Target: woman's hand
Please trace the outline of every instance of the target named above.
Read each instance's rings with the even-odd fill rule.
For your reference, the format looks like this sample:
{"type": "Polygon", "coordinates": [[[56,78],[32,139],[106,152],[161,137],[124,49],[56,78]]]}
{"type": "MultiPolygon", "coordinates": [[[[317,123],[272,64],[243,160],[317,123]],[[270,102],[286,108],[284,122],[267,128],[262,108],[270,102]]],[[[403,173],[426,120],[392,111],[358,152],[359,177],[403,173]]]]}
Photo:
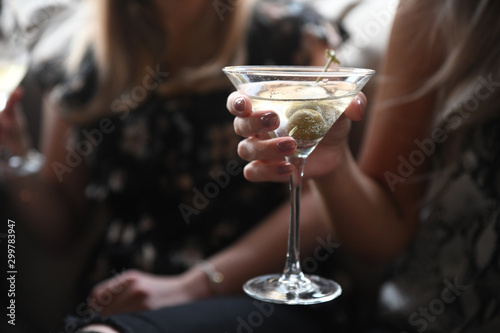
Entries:
{"type": "Polygon", "coordinates": [[[22,114],[17,106],[23,96],[23,92],[21,88],[17,88],[11,95],[5,106],[4,110],[0,110],[0,149],[6,149],[9,155],[13,155],[24,156],[30,147],[29,140],[26,129],[25,120],[22,114]]]}
{"type": "Polygon", "coordinates": [[[106,315],[145,310],[156,309],[162,307],[176,305],[185,303],[209,296],[211,292],[207,277],[203,271],[193,269],[183,274],[174,276],[162,276],[154,275],[135,270],[130,270],[126,271],[121,274],[100,283],[94,287],[91,293],[89,301],[89,306],[94,310],[106,315]]]}
{"type": "MultiPolygon", "coordinates": [[[[228,98],[226,107],[235,116],[234,127],[236,133],[246,138],[239,143],[238,150],[239,156],[249,162],[244,169],[244,175],[246,179],[256,182],[269,181],[281,182],[288,180],[294,168],[291,164],[285,161],[284,157],[293,154],[296,149],[296,144],[292,137],[272,138],[267,133],[279,127],[279,116],[273,110],[252,112],[252,107],[249,98],[234,91],[228,98]]],[[[367,100],[363,93],[359,93],[325,136],[313,153],[308,158],[304,174],[305,178],[317,177],[325,175],[333,171],[338,164],[341,155],[340,150],[346,148],[348,134],[350,130],[351,120],[358,121],[362,119],[367,100]]]]}

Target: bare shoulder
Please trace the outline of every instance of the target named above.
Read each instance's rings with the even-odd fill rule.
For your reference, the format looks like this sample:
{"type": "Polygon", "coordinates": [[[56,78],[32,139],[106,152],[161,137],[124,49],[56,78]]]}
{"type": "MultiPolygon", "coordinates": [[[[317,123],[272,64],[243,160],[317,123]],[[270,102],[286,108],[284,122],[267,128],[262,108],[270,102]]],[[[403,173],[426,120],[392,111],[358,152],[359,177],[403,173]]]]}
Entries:
{"type": "MultiPolygon", "coordinates": [[[[434,74],[442,62],[445,56],[444,43],[443,37],[436,25],[440,8],[439,1],[421,1],[409,0],[411,1],[401,1],[394,21],[384,70],[389,71],[388,75],[395,77],[402,81],[406,79],[407,83],[412,83],[410,88],[414,89],[416,84],[420,84],[434,74]]],[[[399,88],[408,88],[410,87],[401,86],[401,82],[398,83],[399,88]]]]}
{"type": "MultiPolygon", "coordinates": [[[[387,51],[382,70],[379,74],[379,84],[370,117],[360,159],[361,166],[365,171],[385,183],[385,173],[398,171],[400,156],[407,156],[415,149],[414,142],[427,136],[435,110],[437,97],[435,91],[428,91],[423,94],[419,95],[420,89],[432,78],[443,62],[444,54],[441,44],[442,38],[434,28],[433,20],[436,16],[437,7],[431,0],[406,1],[402,0],[395,18],[387,51]]],[[[419,171],[424,172],[426,166],[422,165],[419,171]]]]}

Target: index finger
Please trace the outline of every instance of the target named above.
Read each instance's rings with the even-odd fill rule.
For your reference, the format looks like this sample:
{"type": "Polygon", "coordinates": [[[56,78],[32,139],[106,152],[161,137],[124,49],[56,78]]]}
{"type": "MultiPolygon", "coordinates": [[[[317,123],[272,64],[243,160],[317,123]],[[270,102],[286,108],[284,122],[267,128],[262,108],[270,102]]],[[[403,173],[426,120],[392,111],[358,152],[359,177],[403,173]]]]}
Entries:
{"type": "Polygon", "coordinates": [[[245,117],[249,116],[252,112],[252,107],[250,99],[246,96],[236,91],[229,95],[226,106],[229,111],[234,115],[238,117],[245,117]]]}

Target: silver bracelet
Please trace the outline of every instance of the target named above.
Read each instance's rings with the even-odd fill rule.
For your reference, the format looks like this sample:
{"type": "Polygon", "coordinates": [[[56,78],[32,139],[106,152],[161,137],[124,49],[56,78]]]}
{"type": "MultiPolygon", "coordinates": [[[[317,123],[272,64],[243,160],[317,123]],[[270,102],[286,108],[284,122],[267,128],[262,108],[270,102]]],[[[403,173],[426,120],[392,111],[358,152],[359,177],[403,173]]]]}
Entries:
{"type": "Polygon", "coordinates": [[[220,285],[224,280],[224,275],[220,272],[217,271],[214,265],[209,262],[205,260],[200,260],[194,267],[198,268],[204,272],[207,276],[209,280],[211,286],[216,292],[220,285]]]}
{"type": "Polygon", "coordinates": [[[39,152],[35,149],[29,149],[25,156],[11,156],[8,160],[8,172],[14,175],[22,177],[37,173],[41,170],[45,163],[45,156],[39,152]]]}

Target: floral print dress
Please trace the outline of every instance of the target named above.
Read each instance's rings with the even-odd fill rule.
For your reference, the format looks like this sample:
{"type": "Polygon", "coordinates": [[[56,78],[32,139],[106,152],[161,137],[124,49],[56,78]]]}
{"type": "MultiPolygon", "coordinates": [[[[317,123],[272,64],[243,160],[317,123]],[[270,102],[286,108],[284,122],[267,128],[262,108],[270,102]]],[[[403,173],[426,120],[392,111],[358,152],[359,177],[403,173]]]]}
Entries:
{"type": "Polygon", "coordinates": [[[496,117],[470,129],[466,136],[460,151],[460,157],[454,164],[444,167],[439,163],[442,152],[450,147],[436,145],[438,171],[433,175],[431,184],[440,190],[433,200],[426,203],[421,215],[421,224],[414,240],[408,249],[391,268],[388,279],[381,288],[380,299],[382,320],[407,333],[423,332],[472,333],[478,332],[487,333],[500,332],[500,118],[496,117]],[[441,184],[444,179],[448,180],[445,186],[441,184]]]}

